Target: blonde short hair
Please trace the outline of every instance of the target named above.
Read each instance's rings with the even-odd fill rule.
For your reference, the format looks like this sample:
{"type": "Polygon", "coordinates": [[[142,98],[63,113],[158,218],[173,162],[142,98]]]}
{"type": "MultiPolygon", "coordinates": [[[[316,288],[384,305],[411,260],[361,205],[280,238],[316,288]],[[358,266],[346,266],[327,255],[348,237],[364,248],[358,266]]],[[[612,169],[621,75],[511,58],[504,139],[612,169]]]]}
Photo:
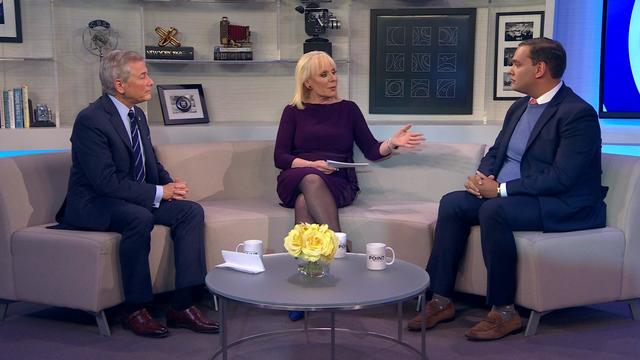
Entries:
{"type": "Polygon", "coordinates": [[[304,86],[304,82],[312,76],[312,74],[320,69],[322,65],[328,63],[335,68],[336,66],[334,61],[327,53],[320,51],[313,51],[305,54],[298,60],[295,71],[295,92],[290,104],[295,106],[299,109],[304,109],[303,102],[308,99],[309,93],[310,91],[304,86]]]}

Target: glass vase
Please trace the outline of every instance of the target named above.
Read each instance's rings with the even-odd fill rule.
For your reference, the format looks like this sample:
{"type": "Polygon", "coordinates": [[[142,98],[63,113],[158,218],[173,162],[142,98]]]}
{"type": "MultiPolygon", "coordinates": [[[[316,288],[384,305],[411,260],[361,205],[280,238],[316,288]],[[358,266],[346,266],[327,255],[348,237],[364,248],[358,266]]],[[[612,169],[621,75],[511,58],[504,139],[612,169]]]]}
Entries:
{"type": "Polygon", "coordinates": [[[328,274],[329,269],[328,268],[329,264],[325,262],[319,261],[311,262],[313,261],[301,261],[298,265],[298,271],[302,274],[308,277],[320,278],[328,274]]]}

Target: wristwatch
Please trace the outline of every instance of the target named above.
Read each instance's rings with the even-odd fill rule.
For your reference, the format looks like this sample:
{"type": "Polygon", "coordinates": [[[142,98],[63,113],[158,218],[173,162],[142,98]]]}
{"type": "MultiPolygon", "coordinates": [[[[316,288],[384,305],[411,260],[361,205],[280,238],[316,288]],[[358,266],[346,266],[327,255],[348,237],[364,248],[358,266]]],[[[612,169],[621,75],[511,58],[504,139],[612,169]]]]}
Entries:
{"type": "Polygon", "coordinates": [[[497,196],[498,198],[501,197],[500,185],[502,184],[498,183],[497,186],[497,196]]]}

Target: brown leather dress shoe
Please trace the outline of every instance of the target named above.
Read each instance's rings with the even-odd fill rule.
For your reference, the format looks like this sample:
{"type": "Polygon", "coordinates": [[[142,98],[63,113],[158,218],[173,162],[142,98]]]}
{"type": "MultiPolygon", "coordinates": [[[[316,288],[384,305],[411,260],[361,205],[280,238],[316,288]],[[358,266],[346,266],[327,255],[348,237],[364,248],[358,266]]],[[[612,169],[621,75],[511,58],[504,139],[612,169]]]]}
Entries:
{"type": "MultiPolygon", "coordinates": [[[[437,325],[438,323],[452,321],[455,317],[455,309],[453,303],[451,302],[442,308],[433,300],[430,300],[422,311],[426,311],[426,318],[425,329],[430,329],[437,325]]],[[[408,329],[411,331],[421,331],[422,315],[420,314],[408,321],[408,329]]]]}
{"type": "Polygon", "coordinates": [[[199,310],[194,305],[182,311],[177,311],[170,308],[167,314],[167,325],[171,328],[186,328],[195,332],[204,333],[219,333],[220,327],[218,322],[206,319],[199,310]]]}
{"type": "Polygon", "coordinates": [[[152,318],[146,309],[143,308],[134,312],[125,318],[122,324],[124,329],[132,330],[136,335],[157,338],[165,338],[169,333],[167,328],[152,318]]]}
{"type": "Polygon", "coordinates": [[[478,341],[496,340],[517,332],[521,331],[522,327],[522,321],[518,313],[514,313],[508,320],[503,320],[502,316],[497,311],[491,310],[486,318],[471,328],[465,335],[469,340],[478,341]]]}

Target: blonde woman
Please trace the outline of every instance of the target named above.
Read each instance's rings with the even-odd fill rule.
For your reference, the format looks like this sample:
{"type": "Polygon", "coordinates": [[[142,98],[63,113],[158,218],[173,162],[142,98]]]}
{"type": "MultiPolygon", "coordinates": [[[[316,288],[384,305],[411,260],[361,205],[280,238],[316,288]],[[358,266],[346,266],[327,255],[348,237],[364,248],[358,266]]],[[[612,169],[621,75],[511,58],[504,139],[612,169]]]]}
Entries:
{"type": "MultiPolygon", "coordinates": [[[[295,74],[295,94],[290,104],[283,111],[276,140],[274,156],[275,166],[282,170],[277,180],[277,191],[283,207],[294,208],[295,223],[302,222],[328,224],[329,228],[337,232],[341,231],[338,215],[338,208],[350,205],[355,199],[359,190],[355,170],[351,168],[336,169],[328,165],[326,160],[353,162],[353,146],[355,142],[367,159],[374,161],[388,156],[398,147],[412,148],[424,141],[422,134],[409,132],[411,125],[406,125],[401,128],[390,138],[381,142],[374,138],[361,111],[354,102],[340,98],[337,91],[338,81],[335,63],[331,57],[324,52],[314,51],[304,54],[298,61],[295,74]]],[[[290,312],[290,319],[297,320],[302,319],[302,312],[290,312]]]]}
{"type": "Polygon", "coordinates": [[[282,169],[277,182],[277,191],[283,206],[295,209],[295,223],[303,222],[328,224],[333,231],[341,231],[338,215],[338,208],[350,205],[355,199],[359,190],[355,170],[351,168],[336,169],[328,165],[326,160],[353,162],[353,146],[355,142],[367,159],[374,161],[389,156],[393,149],[400,147],[411,148],[421,143],[424,139],[422,135],[408,131],[411,125],[405,125],[390,138],[381,142],[377,141],[372,134],[361,111],[354,102],[340,98],[337,91],[338,81],[335,64],[332,58],[324,52],[314,51],[303,55],[297,63],[295,78],[295,94],[290,104],[285,107],[282,115],[276,140],[274,158],[276,167],[282,169]]]}

